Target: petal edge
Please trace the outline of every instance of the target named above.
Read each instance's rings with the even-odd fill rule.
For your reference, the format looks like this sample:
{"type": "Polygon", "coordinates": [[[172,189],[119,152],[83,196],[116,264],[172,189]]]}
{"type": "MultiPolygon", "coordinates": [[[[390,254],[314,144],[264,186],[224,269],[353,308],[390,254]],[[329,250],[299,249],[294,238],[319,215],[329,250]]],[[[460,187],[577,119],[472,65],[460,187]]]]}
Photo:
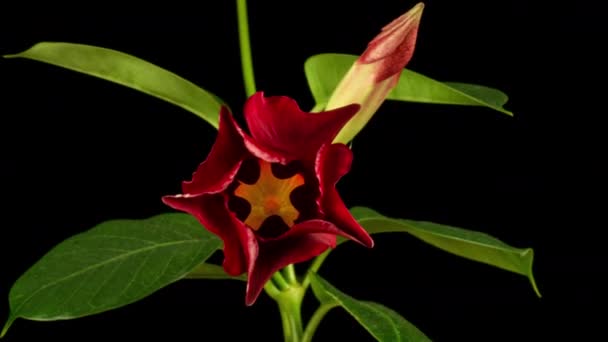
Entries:
{"type": "Polygon", "coordinates": [[[182,182],[182,191],[186,194],[192,194],[215,193],[225,190],[232,181],[238,170],[241,162],[247,153],[240,130],[227,108],[223,106],[220,111],[219,127],[218,134],[209,154],[205,160],[201,163],[193,174],[191,180],[182,182]]]}
{"type": "Polygon", "coordinates": [[[343,126],[356,114],[360,106],[356,103],[329,111],[317,113],[309,113],[301,110],[295,100],[285,96],[276,96],[264,97],[264,92],[257,92],[248,99],[245,105],[244,113],[251,135],[257,144],[281,154],[286,161],[301,160],[313,162],[318,150],[323,144],[331,143],[343,126]]]}
{"type": "Polygon", "coordinates": [[[343,202],[335,187],[340,178],[349,171],[352,163],[352,152],[345,144],[334,144],[330,145],[324,145],[319,151],[316,161],[315,169],[319,182],[321,195],[317,201],[327,220],[335,223],[337,227],[341,230],[351,239],[358,242],[363,245],[371,248],[374,244],[373,240],[367,232],[353,217],[343,202]]]}

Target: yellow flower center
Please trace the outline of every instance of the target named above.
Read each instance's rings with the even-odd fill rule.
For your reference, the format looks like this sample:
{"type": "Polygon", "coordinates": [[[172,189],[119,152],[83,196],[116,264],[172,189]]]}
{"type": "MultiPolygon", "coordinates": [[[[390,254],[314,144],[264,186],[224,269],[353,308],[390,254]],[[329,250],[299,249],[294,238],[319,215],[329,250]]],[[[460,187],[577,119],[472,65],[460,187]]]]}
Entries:
{"type": "Polygon", "coordinates": [[[234,195],[244,199],[250,204],[251,210],[244,223],[256,231],[260,228],[263,222],[269,217],[275,215],[281,217],[290,228],[301,213],[291,204],[290,195],[294,189],[304,184],[304,177],[300,174],[295,174],[289,178],[283,179],[276,178],[272,172],[271,164],[259,159],[260,175],[255,184],[248,184],[241,182],[235,190],[234,195]]]}

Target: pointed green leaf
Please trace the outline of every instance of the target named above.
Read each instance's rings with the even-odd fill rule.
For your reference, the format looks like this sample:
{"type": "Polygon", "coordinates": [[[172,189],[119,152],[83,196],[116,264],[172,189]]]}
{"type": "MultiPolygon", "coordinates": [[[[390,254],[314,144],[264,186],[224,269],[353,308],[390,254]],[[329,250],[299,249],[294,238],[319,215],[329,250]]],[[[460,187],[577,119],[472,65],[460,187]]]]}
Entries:
{"type": "MultiPolygon", "coordinates": [[[[479,100],[490,105],[498,108],[502,108],[508,101],[508,96],[503,92],[499,90],[480,85],[463,83],[457,82],[444,82],[444,84],[450,87],[479,100]]],[[[506,114],[512,114],[510,111],[506,114]]]]}
{"type": "Polygon", "coordinates": [[[188,279],[231,279],[236,280],[247,281],[246,275],[237,276],[233,276],[229,275],[224,271],[223,267],[213,264],[205,263],[201,263],[188,274],[183,278],[188,279]]]}
{"type": "Polygon", "coordinates": [[[176,213],[155,216],[144,220],[113,220],[102,223],[88,231],[68,239],[56,246],[17,280],[10,291],[9,300],[11,311],[9,318],[0,336],[4,335],[12,322],[19,317],[34,320],[48,320],[69,319],[94,314],[129,304],[145,297],[165,286],[182,278],[214,252],[221,247],[221,240],[204,229],[196,219],[189,215],[176,213]]]}
{"type": "Polygon", "coordinates": [[[371,209],[363,207],[353,207],[351,212],[357,221],[371,234],[387,232],[406,232],[436,247],[453,254],[476,261],[484,263],[526,276],[529,280],[536,294],[540,297],[540,293],[536,285],[532,271],[533,259],[533,250],[529,248],[522,249],[512,247],[499,240],[484,233],[472,231],[445,225],[429,222],[388,218],[371,209]]]}
{"type": "Polygon", "coordinates": [[[341,292],[319,276],[315,274],[311,279],[311,283],[315,296],[324,304],[341,306],[354,318],[374,337],[379,341],[387,341],[394,342],[407,341],[411,342],[428,341],[431,340],[412,324],[406,320],[394,311],[384,306],[377,303],[357,300],[341,292]]]}
{"type": "Polygon", "coordinates": [[[222,101],[216,96],[177,75],[139,58],[114,50],[93,46],[69,43],[42,42],[21,53],[4,56],[8,58],[21,57],[51,64],[94,76],[135,89],[181,107],[208,121],[213,127],[218,128],[219,114],[222,101]]]}
{"type": "MultiPolygon", "coordinates": [[[[404,69],[397,85],[388,96],[389,100],[438,104],[466,105],[471,106],[483,106],[510,115],[511,112],[503,108],[508,98],[503,92],[489,87],[471,84],[451,82],[443,83],[407,69],[404,69]]],[[[358,57],[354,55],[342,54],[320,54],[309,57],[305,63],[305,71],[309,87],[317,104],[325,105],[336,87],[358,57]]]]}

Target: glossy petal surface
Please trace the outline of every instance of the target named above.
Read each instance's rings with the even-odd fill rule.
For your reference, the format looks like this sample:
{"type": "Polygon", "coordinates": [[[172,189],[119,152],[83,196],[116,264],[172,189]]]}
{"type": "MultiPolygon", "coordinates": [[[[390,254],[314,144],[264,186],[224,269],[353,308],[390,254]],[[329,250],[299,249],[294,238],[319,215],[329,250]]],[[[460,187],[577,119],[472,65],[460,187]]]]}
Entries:
{"type": "Polygon", "coordinates": [[[220,237],[224,244],[224,270],[233,277],[247,272],[248,283],[246,293],[246,305],[253,304],[271,275],[287,265],[308,260],[335,246],[337,236],[350,238],[368,246],[374,245],[371,238],[351,217],[335,188],[335,183],[350,170],[352,154],[345,145],[331,143],[337,133],[358,109],[359,105],[349,105],[332,111],[312,114],[301,111],[294,100],[284,96],[264,97],[263,93],[256,93],[245,104],[245,118],[249,126],[250,135],[240,128],[226,109],[221,110],[218,136],[206,160],[198,167],[191,180],[183,183],[183,193],[162,198],[167,205],[195,216],[206,229],[220,237]]]}

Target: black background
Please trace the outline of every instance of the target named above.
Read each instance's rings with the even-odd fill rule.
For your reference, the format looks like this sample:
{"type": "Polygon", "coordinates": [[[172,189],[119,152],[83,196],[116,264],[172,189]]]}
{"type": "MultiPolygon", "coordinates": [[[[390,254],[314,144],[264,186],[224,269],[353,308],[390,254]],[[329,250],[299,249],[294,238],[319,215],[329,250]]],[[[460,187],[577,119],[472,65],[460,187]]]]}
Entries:
{"type": "MultiPolygon", "coordinates": [[[[347,205],[366,205],[390,216],[428,220],[486,232],[512,245],[536,248],[535,273],[543,298],[537,298],[524,277],[450,255],[405,235],[376,236],[376,248],[369,250],[349,243],[330,256],[320,273],[339,288],[357,298],[377,301],[393,308],[437,341],[518,341],[559,339],[587,340],[599,328],[601,314],[592,311],[600,303],[599,276],[605,272],[599,240],[605,223],[588,220],[603,208],[599,180],[601,126],[593,119],[606,113],[591,103],[600,95],[601,75],[597,45],[606,37],[597,10],[570,4],[534,5],[512,1],[429,1],[424,13],[415,56],[408,67],[436,79],[477,83],[499,88],[511,96],[507,108],[517,114],[513,118],[482,108],[386,103],[354,143],[355,160],[352,172],[338,185],[347,205]]],[[[0,187],[3,197],[0,243],[0,297],[7,298],[12,282],[54,245],[105,220],[116,218],[142,218],[170,210],[160,202],[161,195],[174,193],[208,152],[216,133],[208,124],[178,107],[114,84],[30,60],[0,60],[0,187]]],[[[40,41],[66,41],[102,46],[130,53],[172,71],[217,94],[231,105],[238,118],[245,99],[241,78],[234,2],[228,0],[186,6],[169,3],[137,10],[95,5],[66,9],[2,8],[0,24],[0,54],[19,52],[40,41]]],[[[244,284],[235,282],[183,281],[172,285],[135,304],[95,316],[51,323],[18,320],[8,333],[7,340],[57,339],[61,340],[126,337],[207,340],[254,338],[281,340],[280,320],[272,302],[264,295],[251,309],[244,306],[244,284]]],[[[289,95],[306,108],[313,106],[301,66],[308,55],[325,52],[361,53],[380,28],[415,4],[409,1],[311,2],[250,2],[249,8],[257,87],[270,95],[289,95]]],[[[348,340],[372,340],[345,313],[335,309],[322,324],[317,335],[320,341],[339,336],[348,340]]],[[[7,316],[8,301],[0,305],[0,322],[7,316]]]]}

